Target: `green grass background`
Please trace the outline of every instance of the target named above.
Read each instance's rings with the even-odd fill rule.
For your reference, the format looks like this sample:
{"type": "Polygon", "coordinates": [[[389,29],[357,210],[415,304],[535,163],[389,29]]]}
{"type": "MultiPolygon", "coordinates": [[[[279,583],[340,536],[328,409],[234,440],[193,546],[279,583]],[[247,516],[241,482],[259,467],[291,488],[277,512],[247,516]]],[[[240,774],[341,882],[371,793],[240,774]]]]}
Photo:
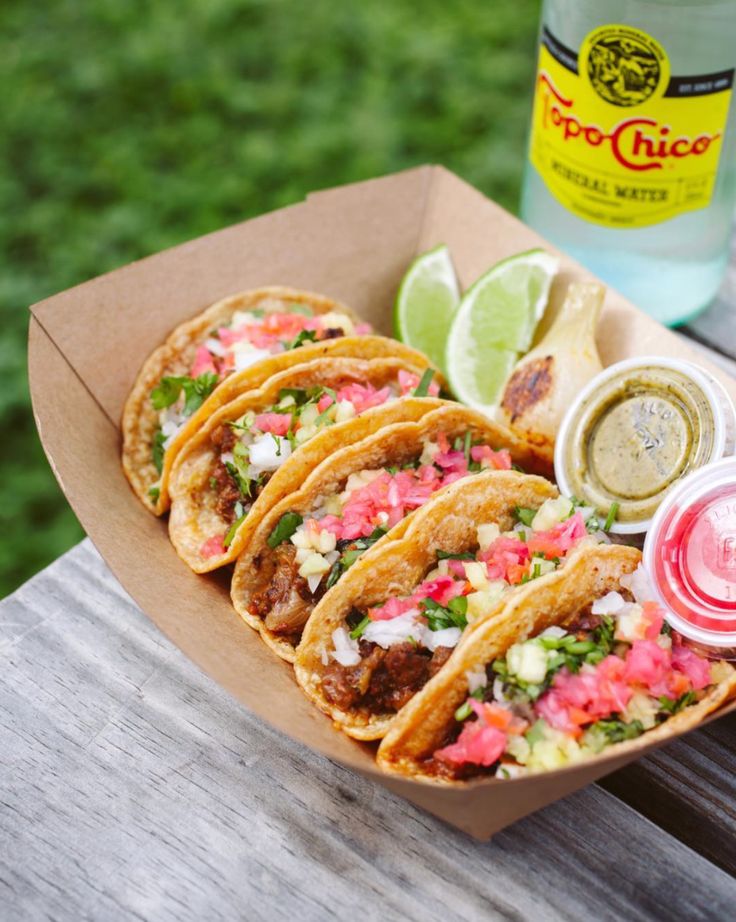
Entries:
{"type": "Polygon", "coordinates": [[[0,596],[5,594],[80,539],[83,533],[54,481],[35,434],[26,378],[27,307],[35,301],[135,259],[234,222],[299,200],[310,190],[382,174],[425,162],[441,162],[511,209],[517,206],[534,65],[538,0],[374,0],[365,4],[344,0],[98,0],[57,0],[42,4],[25,0],[0,5],[0,161],[0,376],[1,477],[0,530],[0,596]]]}

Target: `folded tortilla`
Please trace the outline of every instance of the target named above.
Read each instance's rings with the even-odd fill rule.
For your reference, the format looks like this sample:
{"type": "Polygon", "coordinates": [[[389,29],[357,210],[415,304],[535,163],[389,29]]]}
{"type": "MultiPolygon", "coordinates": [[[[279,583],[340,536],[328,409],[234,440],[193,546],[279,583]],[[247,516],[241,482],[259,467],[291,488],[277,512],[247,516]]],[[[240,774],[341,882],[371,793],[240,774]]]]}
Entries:
{"type": "MultiPolygon", "coordinates": [[[[169,521],[169,535],[179,555],[196,573],[208,572],[234,561],[248,542],[258,523],[274,504],[299,488],[306,474],[342,447],[362,440],[384,426],[401,421],[413,421],[445,403],[433,397],[400,397],[399,374],[408,370],[417,380],[424,371],[396,358],[366,360],[351,358],[321,358],[289,368],[270,377],[260,388],[246,392],[214,412],[180,451],[171,471],[170,490],[172,503],[169,521]],[[250,498],[237,497],[243,508],[239,516],[224,511],[216,483],[210,482],[220,468],[221,439],[244,414],[259,414],[272,408],[284,391],[295,389],[303,392],[313,388],[329,388],[335,391],[352,384],[369,385],[376,389],[392,389],[392,400],[366,410],[350,420],[329,425],[292,451],[250,498]]],[[[291,451],[291,444],[268,435],[262,438],[277,453],[291,451]]],[[[232,493],[236,492],[237,479],[224,476],[226,485],[233,484],[232,493]]]]}
{"type": "MultiPolygon", "coordinates": [[[[511,595],[493,615],[468,631],[446,665],[402,710],[382,742],[377,755],[378,764],[383,770],[417,779],[450,785],[460,785],[468,782],[436,772],[433,754],[449,740],[457,726],[455,711],[469,699],[468,673],[482,669],[506,653],[512,644],[534,637],[551,627],[572,624],[595,600],[620,589],[622,576],[633,572],[640,563],[641,553],[633,548],[611,545],[577,551],[563,569],[531,582],[511,595]]],[[[736,671],[724,661],[713,665],[719,676],[703,698],[635,738],[606,746],[596,758],[612,758],[660,742],[694,727],[710,713],[736,694],[736,671]]],[[[503,777],[489,783],[504,783],[503,777]]]]}
{"type": "MultiPolygon", "coordinates": [[[[477,550],[477,529],[479,524],[497,524],[502,532],[512,529],[516,522],[514,508],[537,509],[546,501],[559,495],[556,488],[545,479],[512,471],[490,471],[453,483],[393,530],[404,532],[356,563],[316,607],[306,626],[296,655],[295,670],[298,682],[309,698],[347,734],[357,739],[368,740],[383,738],[396,716],[396,710],[377,711],[363,704],[347,707],[336,706],[325,693],[322,680],[335,666],[328,655],[334,647],[332,637],[334,630],[346,626],[348,617],[357,610],[361,615],[371,607],[382,605],[388,597],[409,595],[437,565],[437,552],[460,554],[477,550]]],[[[439,667],[450,651],[439,646],[439,661],[435,655],[425,667],[430,674],[439,667]]],[[[422,665],[424,658],[415,653],[409,669],[422,665]]],[[[371,673],[359,664],[354,669],[363,668],[366,681],[371,673]]]]}
{"type": "Polygon", "coordinates": [[[164,377],[188,376],[195,362],[197,351],[218,328],[231,322],[236,312],[297,313],[306,306],[314,315],[338,314],[346,317],[348,327],[361,322],[352,310],[331,298],[283,287],[266,287],[228,297],[216,303],[197,316],[175,328],[164,343],[151,354],[142,367],[125,405],[122,418],[123,447],[122,458],[123,469],[136,495],[151,512],[161,516],[169,507],[168,479],[171,467],[180,449],[211,413],[243,392],[258,387],[272,375],[294,365],[325,356],[357,356],[368,358],[395,355],[424,368],[428,360],[419,352],[387,338],[369,335],[349,335],[325,339],[263,358],[243,370],[231,373],[219,383],[199,408],[185,420],[181,428],[168,442],[159,471],[153,459],[154,442],[159,426],[159,412],[152,406],[151,393],[164,377]]]}
{"type": "MultiPolygon", "coordinates": [[[[282,658],[293,662],[302,630],[316,602],[296,597],[296,571],[292,560],[282,553],[289,545],[269,546],[270,539],[286,514],[307,518],[324,498],[342,491],[349,477],[360,472],[398,466],[415,461],[421,456],[427,441],[443,435],[451,441],[469,434],[472,439],[497,449],[507,449],[516,464],[527,470],[538,469],[539,459],[507,431],[480,413],[455,404],[448,404],[427,414],[415,422],[400,422],[388,425],[359,443],[342,447],[302,480],[303,471],[296,480],[300,488],[274,506],[259,521],[235,567],[231,592],[234,606],[248,624],[260,631],[265,642],[282,658]],[[256,609],[270,606],[268,613],[257,613],[256,609]]],[[[374,548],[401,535],[408,523],[400,522],[375,544],[374,548]]]]}

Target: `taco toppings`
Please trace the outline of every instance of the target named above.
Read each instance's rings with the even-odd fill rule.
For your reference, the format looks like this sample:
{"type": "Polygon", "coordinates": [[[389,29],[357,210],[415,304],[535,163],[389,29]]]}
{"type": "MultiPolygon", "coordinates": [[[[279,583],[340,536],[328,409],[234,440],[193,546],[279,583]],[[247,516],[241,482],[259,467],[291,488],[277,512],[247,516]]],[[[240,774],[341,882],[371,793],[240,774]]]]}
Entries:
{"type": "Polygon", "coordinates": [[[308,305],[294,304],[288,312],[267,312],[258,309],[234,312],[229,322],[216,328],[197,348],[193,363],[187,375],[163,377],[150,394],[152,405],[159,415],[159,427],[154,436],[152,452],[154,464],[161,471],[164,452],[184,423],[201,405],[221,380],[230,374],[244,370],[262,359],[312,343],[347,335],[362,335],[372,332],[368,324],[355,324],[348,315],[340,312],[316,313],[308,305]]]}
{"type": "Polygon", "coordinates": [[[606,540],[597,519],[587,510],[579,510],[570,499],[563,497],[546,500],[537,510],[516,508],[517,526],[503,534],[496,523],[482,524],[477,528],[477,548],[457,555],[437,549],[437,565],[410,595],[392,596],[381,605],[351,613],[346,624],[332,633],[333,648],[325,657],[326,669],[322,678],[322,689],[329,702],[344,710],[363,706],[373,713],[399,710],[443,665],[468,625],[492,609],[507,590],[557,569],[572,549],[606,540]]]}
{"type": "MultiPolygon", "coordinates": [[[[431,755],[427,769],[436,775],[459,779],[484,775],[513,777],[530,772],[557,769],[599,754],[612,744],[636,738],[701,699],[719,679],[720,664],[710,662],[682,643],[681,638],[665,624],[663,611],[655,602],[634,602],[629,592],[611,592],[595,601],[564,626],[551,626],[534,637],[511,645],[506,654],[481,668],[465,672],[470,695],[455,713],[455,719],[442,746],[431,755]]],[[[633,586],[632,576],[621,579],[622,586],[633,586]]]]}
{"type": "MultiPolygon", "coordinates": [[[[311,603],[301,609],[299,617],[285,617],[282,596],[274,603],[274,593],[270,587],[253,594],[250,606],[254,613],[263,618],[268,629],[277,634],[298,636],[314,604],[362,554],[408,514],[425,504],[438,490],[468,475],[487,469],[509,470],[513,464],[507,449],[497,451],[487,444],[475,444],[469,431],[465,437],[459,437],[451,444],[443,432],[434,440],[426,439],[420,456],[402,466],[359,471],[350,475],[340,492],[321,498],[309,515],[304,517],[288,537],[279,539],[281,522],[269,537],[269,545],[277,550],[280,563],[279,572],[292,571],[297,582],[297,589],[302,599],[311,603]]],[[[288,613],[293,613],[291,606],[287,605],[288,613]]]]}
{"type": "MultiPolygon", "coordinates": [[[[324,386],[281,389],[277,403],[258,412],[250,411],[235,420],[222,424],[212,431],[210,440],[216,452],[208,487],[216,494],[215,508],[217,513],[232,525],[219,544],[210,543],[207,548],[213,555],[222,553],[221,546],[228,548],[238,526],[274,472],[302,445],[327,427],[350,420],[370,409],[415,393],[420,384],[419,375],[401,368],[393,381],[380,388],[368,383],[348,382],[336,389],[324,386]]],[[[428,371],[425,384],[427,393],[432,396],[439,394],[439,385],[431,380],[432,372],[428,371]]]]}

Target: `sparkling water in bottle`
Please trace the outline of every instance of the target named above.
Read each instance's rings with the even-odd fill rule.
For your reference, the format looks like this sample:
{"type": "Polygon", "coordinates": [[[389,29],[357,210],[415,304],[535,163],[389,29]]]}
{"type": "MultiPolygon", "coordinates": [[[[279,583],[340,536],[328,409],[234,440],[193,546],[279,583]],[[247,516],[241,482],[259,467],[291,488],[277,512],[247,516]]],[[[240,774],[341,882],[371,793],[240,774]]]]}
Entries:
{"type": "Polygon", "coordinates": [[[525,221],[659,320],[670,325],[682,323],[706,307],[717,291],[728,260],[729,239],[736,200],[736,107],[733,90],[736,57],[736,0],[545,0],[542,13],[538,64],[528,157],[521,208],[525,221]]]}

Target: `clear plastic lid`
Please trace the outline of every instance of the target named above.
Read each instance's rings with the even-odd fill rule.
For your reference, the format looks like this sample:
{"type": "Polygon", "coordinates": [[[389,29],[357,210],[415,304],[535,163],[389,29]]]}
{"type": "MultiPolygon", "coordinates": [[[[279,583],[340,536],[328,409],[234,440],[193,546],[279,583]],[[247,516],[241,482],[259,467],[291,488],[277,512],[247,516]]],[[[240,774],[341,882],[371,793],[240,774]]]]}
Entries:
{"type": "Polygon", "coordinates": [[[692,641],[711,647],[736,648],[736,457],[729,457],[708,465],[690,474],[669,492],[656,512],[644,545],[644,562],[654,590],[667,612],[667,619],[673,628],[692,641]]]}

